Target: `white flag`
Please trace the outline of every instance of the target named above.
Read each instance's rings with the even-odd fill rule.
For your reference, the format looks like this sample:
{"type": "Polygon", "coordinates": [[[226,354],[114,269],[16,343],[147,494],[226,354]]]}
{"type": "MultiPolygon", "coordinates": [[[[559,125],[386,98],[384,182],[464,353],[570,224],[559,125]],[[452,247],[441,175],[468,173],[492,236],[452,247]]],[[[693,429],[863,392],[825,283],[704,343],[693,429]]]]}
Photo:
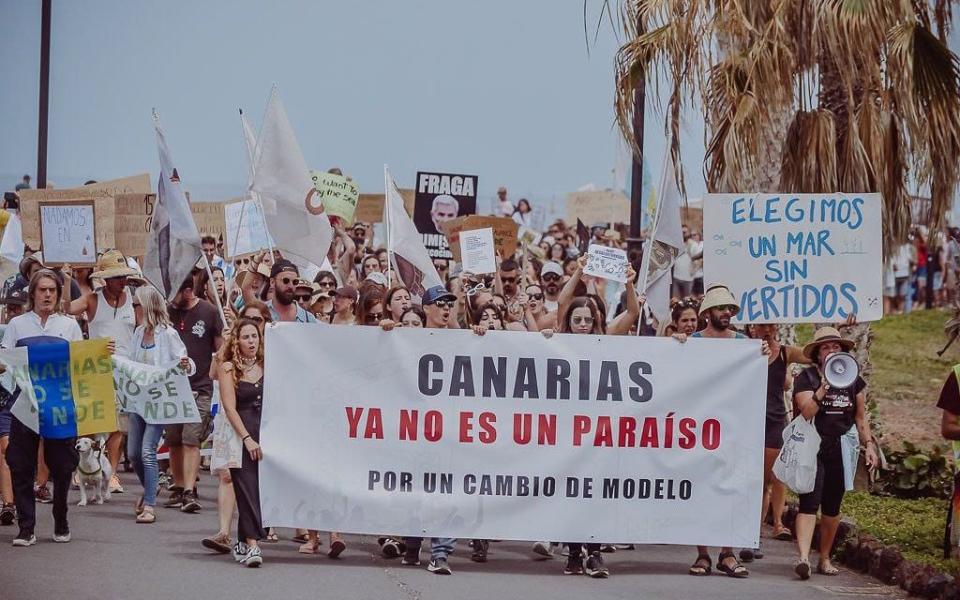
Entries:
{"type": "Polygon", "coordinates": [[[668,150],[665,157],[659,186],[657,190],[658,199],[656,212],[648,241],[645,245],[641,269],[639,290],[647,295],[647,303],[651,311],[658,321],[669,319],[670,307],[670,289],[672,285],[672,270],[674,261],[684,250],[680,209],[681,193],[677,184],[674,163],[668,150]]]}
{"type": "Polygon", "coordinates": [[[386,167],[384,166],[388,249],[400,279],[413,296],[422,297],[426,289],[443,284],[423,243],[423,237],[417,230],[405,209],[403,199],[395,182],[386,167]]]}
{"type": "Polygon", "coordinates": [[[18,214],[10,212],[9,220],[3,232],[3,237],[0,243],[0,257],[6,259],[15,265],[19,264],[23,257],[24,249],[24,244],[22,236],[22,228],[20,218],[18,214]]]}
{"type": "Polygon", "coordinates": [[[333,230],[318,198],[305,161],[276,89],[274,89],[267,109],[258,145],[251,190],[260,194],[263,201],[267,227],[276,245],[285,252],[319,265],[323,263],[333,239],[333,230]]]}
{"type": "Polygon", "coordinates": [[[172,300],[202,255],[200,237],[186,197],[181,187],[179,174],[172,160],[158,114],[154,110],[154,118],[161,168],[156,202],[143,266],[143,274],[168,300],[172,300]]]}

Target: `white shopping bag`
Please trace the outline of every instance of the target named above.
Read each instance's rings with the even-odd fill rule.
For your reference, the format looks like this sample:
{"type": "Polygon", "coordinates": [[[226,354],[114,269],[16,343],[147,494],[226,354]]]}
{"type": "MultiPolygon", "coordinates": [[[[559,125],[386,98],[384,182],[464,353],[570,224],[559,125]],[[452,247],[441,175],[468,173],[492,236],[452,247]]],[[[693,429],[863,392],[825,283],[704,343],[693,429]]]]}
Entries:
{"type": "Polygon", "coordinates": [[[796,493],[801,494],[809,493],[814,490],[817,471],[817,455],[820,449],[821,439],[812,421],[807,421],[801,414],[787,425],[783,433],[784,444],[773,467],[773,473],[779,480],[796,493]]]}
{"type": "Polygon", "coordinates": [[[854,481],[858,466],[860,445],[859,434],[855,424],[840,438],[844,472],[845,491],[852,491],[854,488],[854,481]]]}

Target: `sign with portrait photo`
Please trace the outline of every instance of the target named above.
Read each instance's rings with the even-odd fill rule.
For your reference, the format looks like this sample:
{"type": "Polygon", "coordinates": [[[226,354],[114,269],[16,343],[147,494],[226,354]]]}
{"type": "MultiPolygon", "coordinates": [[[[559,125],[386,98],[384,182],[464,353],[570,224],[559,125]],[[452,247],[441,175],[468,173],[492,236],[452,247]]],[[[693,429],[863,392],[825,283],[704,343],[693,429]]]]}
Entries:
{"type": "Polygon", "coordinates": [[[413,220],[418,231],[423,235],[424,245],[432,258],[452,258],[453,254],[449,246],[443,230],[443,223],[459,217],[476,213],[477,189],[477,176],[470,175],[418,172],[416,178],[413,220]]]}

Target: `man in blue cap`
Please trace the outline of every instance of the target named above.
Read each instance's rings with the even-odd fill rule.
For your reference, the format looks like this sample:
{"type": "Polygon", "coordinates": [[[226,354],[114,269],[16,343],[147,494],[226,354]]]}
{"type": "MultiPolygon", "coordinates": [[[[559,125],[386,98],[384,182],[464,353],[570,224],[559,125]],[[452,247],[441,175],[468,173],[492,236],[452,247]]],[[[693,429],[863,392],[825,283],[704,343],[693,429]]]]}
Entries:
{"type": "Polygon", "coordinates": [[[431,328],[446,328],[450,327],[450,321],[456,301],[456,296],[448,291],[441,284],[430,288],[422,295],[422,305],[427,321],[424,327],[431,328]]]}

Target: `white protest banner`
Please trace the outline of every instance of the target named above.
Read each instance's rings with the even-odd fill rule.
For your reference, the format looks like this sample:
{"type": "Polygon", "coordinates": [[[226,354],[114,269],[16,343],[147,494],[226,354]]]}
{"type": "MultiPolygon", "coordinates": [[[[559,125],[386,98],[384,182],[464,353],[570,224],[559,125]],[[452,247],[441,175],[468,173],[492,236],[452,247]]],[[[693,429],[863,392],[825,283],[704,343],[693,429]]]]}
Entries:
{"type": "Polygon", "coordinates": [[[626,283],[626,270],[629,263],[625,250],[595,244],[591,244],[588,249],[587,263],[584,274],[612,280],[622,283],[626,283]]]}
{"type": "Polygon", "coordinates": [[[265,451],[259,474],[264,525],[370,534],[528,540],[535,539],[753,547],[758,543],[767,366],[757,340],[691,340],[684,344],[665,338],[558,334],[548,339],[538,333],[489,332],[483,337],[461,330],[351,328],[279,323],[266,331],[267,357],[260,443],[265,451]]]}
{"type": "Polygon", "coordinates": [[[854,313],[860,322],[882,319],[882,279],[881,200],[879,194],[708,194],[704,201],[704,276],[707,285],[722,284],[728,286],[740,302],[741,310],[735,320],[740,323],[768,323],[839,322],[854,313]]]}
{"type": "Polygon", "coordinates": [[[463,271],[476,274],[496,273],[497,268],[493,232],[492,228],[485,228],[476,230],[464,231],[460,232],[460,245],[463,271]]]}
{"type": "Polygon", "coordinates": [[[245,200],[237,202],[232,202],[224,205],[224,215],[226,234],[225,239],[227,255],[231,257],[258,252],[272,247],[271,240],[264,219],[263,213],[255,200],[245,200]]]}
{"type": "Polygon", "coordinates": [[[95,241],[96,227],[94,199],[66,202],[48,203],[43,201],[39,202],[40,230],[45,263],[51,265],[60,265],[64,263],[79,265],[92,265],[96,263],[97,250],[95,241]]]}
{"type": "Polygon", "coordinates": [[[137,362],[114,354],[114,383],[119,403],[125,412],[138,414],[149,424],[200,423],[201,419],[188,379],[176,362],[165,366],[155,366],[137,362]]]}

